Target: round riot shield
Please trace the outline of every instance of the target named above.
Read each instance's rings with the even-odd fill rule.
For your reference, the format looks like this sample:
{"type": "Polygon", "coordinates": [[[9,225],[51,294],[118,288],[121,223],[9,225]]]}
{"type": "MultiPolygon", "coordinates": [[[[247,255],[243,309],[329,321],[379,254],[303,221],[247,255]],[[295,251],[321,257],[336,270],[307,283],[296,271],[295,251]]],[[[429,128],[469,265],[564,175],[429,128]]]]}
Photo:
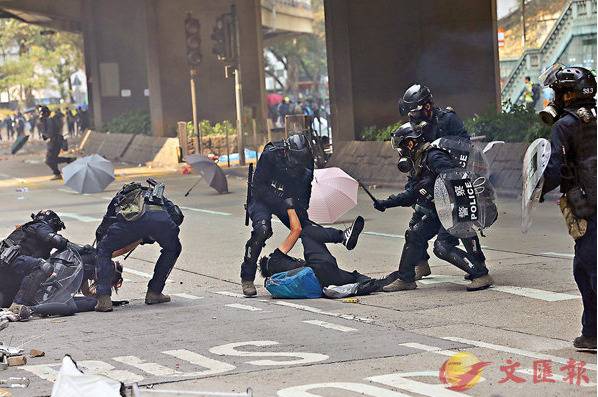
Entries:
{"type": "Polygon", "coordinates": [[[83,266],[80,255],[76,252],[67,248],[66,250],[54,254],[47,260],[54,266],[54,271],[52,275],[38,290],[35,296],[35,300],[36,304],[56,303],[67,303],[77,292],[80,288],[83,280],[83,266]]]}
{"type": "Polygon", "coordinates": [[[432,142],[432,146],[443,150],[450,154],[453,159],[457,162],[460,168],[464,169],[476,174],[487,178],[489,174],[489,166],[483,151],[478,148],[467,139],[465,139],[458,137],[443,137],[432,142]]]}
{"type": "Polygon", "coordinates": [[[495,195],[494,190],[487,178],[463,169],[454,169],[442,173],[436,178],[434,193],[434,199],[437,212],[442,225],[452,235],[459,238],[467,238],[474,237],[478,230],[482,230],[491,226],[497,218],[498,214],[495,202],[495,195]]]}
{"type": "Polygon", "coordinates": [[[539,202],[542,191],[543,183],[543,174],[548,164],[551,153],[551,149],[550,142],[543,138],[539,138],[530,144],[524,156],[522,172],[523,185],[522,198],[522,212],[521,229],[523,233],[527,232],[531,226],[532,222],[532,212],[539,202]]]}

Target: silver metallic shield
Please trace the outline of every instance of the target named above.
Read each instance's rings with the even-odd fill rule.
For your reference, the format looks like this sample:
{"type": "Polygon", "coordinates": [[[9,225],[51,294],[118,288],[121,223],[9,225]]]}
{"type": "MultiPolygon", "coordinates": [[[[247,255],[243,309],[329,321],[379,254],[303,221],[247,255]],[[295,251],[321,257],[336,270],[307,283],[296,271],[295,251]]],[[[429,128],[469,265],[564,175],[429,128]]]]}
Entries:
{"type": "Polygon", "coordinates": [[[485,155],[482,150],[472,144],[469,140],[456,137],[443,137],[435,140],[431,145],[432,146],[443,150],[450,154],[453,159],[457,162],[459,167],[469,171],[473,173],[487,178],[489,174],[489,166],[485,155]]]}
{"type": "Polygon", "coordinates": [[[548,164],[551,153],[551,148],[550,143],[547,139],[539,138],[530,144],[524,156],[522,172],[523,187],[522,194],[522,212],[521,227],[522,233],[527,233],[532,223],[532,212],[539,202],[543,185],[543,174],[548,164]]]}
{"type": "Polygon", "coordinates": [[[437,213],[444,228],[452,235],[459,238],[475,237],[476,233],[491,226],[497,218],[498,213],[495,201],[495,192],[487,178],[463,169],[453,169],[442,173],[436,178],[434,193],[434,199],[437,213]]]}

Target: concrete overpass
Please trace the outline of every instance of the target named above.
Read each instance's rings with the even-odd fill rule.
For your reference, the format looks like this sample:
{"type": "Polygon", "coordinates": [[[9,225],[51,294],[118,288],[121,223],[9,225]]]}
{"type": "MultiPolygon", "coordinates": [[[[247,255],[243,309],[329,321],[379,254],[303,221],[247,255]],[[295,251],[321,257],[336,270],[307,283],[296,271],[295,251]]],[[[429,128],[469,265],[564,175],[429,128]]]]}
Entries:
{"type": "MultiPolygon", "coordinates": [[[[94,121],[97,125],[119,114],[135,109],[150,110],[154,135],[174,136],[176,121],[191,119],[189,73],[185,58],[183,20],[189,11],[201,20],[202,54],[199,87],[199,117],[214,120],[234,119],[233,81],[224,77],[222,65],[211,52],[212,43],[209,37],[217,17],[228,10],[231,3],[236,3],[240,18],[241,54],[244,82],[244,102],[258,120],[258,128],[263,131],[265,111],[264,94],[263,40],[274,34],[306,31],[311,15],[303,0],[125,0],[0,0],[0,10],[30,22],[83,33],[88,84],[94,121]]],[[[381,126],[397,120],[397,98],[414,81],[423,81],[432,88],[438,103],[452,105],[464,116],[483,111],[499,102],[495,0],[430,0],[418,3],[408,0],[325,0],[328,61],[335,140],[352,140],[365,126],[376,125],[381,126]]]]}

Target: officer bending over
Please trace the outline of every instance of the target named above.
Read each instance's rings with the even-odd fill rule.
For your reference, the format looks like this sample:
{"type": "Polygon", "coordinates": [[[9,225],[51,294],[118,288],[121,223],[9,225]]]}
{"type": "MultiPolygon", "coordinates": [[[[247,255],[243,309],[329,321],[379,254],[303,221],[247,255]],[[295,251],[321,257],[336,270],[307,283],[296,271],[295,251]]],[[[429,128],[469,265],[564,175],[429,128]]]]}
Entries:
{"type": "Polygon", "coordinates": [[[485,259],[479,245],[467,244],[468,252],[464,252],[456,247],[458,240],[449,234],[442,226],[433,202],[434,186],[437,177],[442,171],[458,168],[457,162],[450,154],[426,141],[420,128],[416,129],[409,123],[404,123],[392,136],[393,145],[413,168],[413,180],[403,193],[392,195],[387,199],[374,202],[374,208],[380,211],[399,206],[405,207],[417,204],[420,211],[424,216],[405,232],[405,240],[398,270],[395,281],[382,289],[387,292],[416,289],[415,280],[415,266],[421,259],[427,246],[427,242],[438,234],[438,238],[435,244],[434,252],[438,256],[463,270],[470,276],[471,284],[467,286],[467,290],[472,291],[488,288],[492,284],[492,280],[484,263],[485,259]]]}
{"type": "Polygon", "coordinates": [[[133,247],[140,244],[157,242],[161,248],[161,253],[156,263],[152,279],[148,282],[148,288],[145,298],[145,304],[153,304],[169,302],[171,297],[162,293],[167,279],[181,252],[182,248],[179,238],[179,227],[184,217],[179,207],[175,205],[163,195],[164,185],[148,178],[151,187],[147,187],[135,182],[127,184],[119,191],[110,203],[101,224],[96,231],[97,251],[97,274],[96,295],[98,302],[94,310],[101,312],[112,312],[111,289],[115,269],[111,257],[121,254],[124,247],[133,247]]]}
{"type": "Polygon", "coordinates": [[[20,226],[5,239],[0,244],[0,307],[5,307],[9,305],[11,310],[18,314],[22,314],[33,302],[34,296],[39,287],[53,273],[53,266],[47,261],[53,249],[63,250],[67,245],[69,241],[57,232],[65,228],[65,225],[57,214],[51,210],[43,210],[32,216],[32,221],[20,226]]]}
{"type": "MultiPolygon", "coordinates": [[[[430,143],[441,137],[463,139],[469,140],[469,135],[465,129],[462,121],[451,107],[442,108],[435,106],[432,94],[429,88],[423,85],[417,83],[408,88],[399,102],[399,111],[402,116],[408,116],[413,126],[422,130],[424,139],[430,143]]],[[[428,261],[427,242],[426,247],[421,258],[416,266],[416,281],[431,274],[431,272],[428,261]]],[[[421,220],[425,213],[421,211],[418,205],[414,205],[415,210],[409,224],[410,229],[421,220]]],[[[410,167],[406,170],[401,171],[409,174],[408,181],[405,188],[409,190],[409,185],[413,180],[413,169],[410,167]]],[[[399,169],[403,168],[408,165],[408,159],[399,159],[399,169]]]]}
{"type": "Polygon", "coordinates": [[[328,228],[325,236],[309,221],[307,212],[311,195],[311,184],[313,179],[314,159],[307,139],[303,134],[292,135],[286,140],[268,143],[258,161],[251,185],[251,200],[248,204],[248,211],[252,224],[252,231],[250,239],[246,242],[244,257],[241,267],[241,277],[243,293],[247,296],[255,296],[257,292],[254,283],[258,258],[268,238],[272,237],[271,217],[275,214],[287,227],[291,227],[287,212],[290,208],[295,210],[302,227],[301,236],[312,235],[317,239],[324,238],[325,242],[342,243],[350,250],[354,248],[364,225],[363,217],[357,217],[351,226],[344,231],[332,228],[328,228]]]}
{"type": "Polygon", "coordinates": [[[556,64],[540,76],[541,84],[553,89],[555,93],[554,101],[540,113],[544,121],[552,125],[551,140],[551,156],[544,174],[543,193],[547,193],[560,185],[560,190],[563,195],[560,201],[560,206],[566,221],[570,234],[575,240],[575,255],[573,261],[573,274],[582,297],[583,308],[581,336],[574,339],[573,346],[582,349],[596,349],[596,286],[597,248],[596,231],[596,128],[596,80],[591,71],[581,67],[566,67],[556,64]]]}

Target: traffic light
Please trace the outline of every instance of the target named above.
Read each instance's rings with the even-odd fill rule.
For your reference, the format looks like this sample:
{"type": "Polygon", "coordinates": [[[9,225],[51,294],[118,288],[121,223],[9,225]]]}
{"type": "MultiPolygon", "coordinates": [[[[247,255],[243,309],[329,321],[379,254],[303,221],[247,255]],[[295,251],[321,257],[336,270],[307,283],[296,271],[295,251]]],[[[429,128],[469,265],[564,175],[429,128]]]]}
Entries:
{"type": "Polygon", "coordinates": [[[230,13],[226,13],[217,18],[211,37],[214,42],[214,45],[212,51],[216,56],[218,60],[225,62],[235,62],[235,35],[233,19],[232,15],[230,13]]]}
{"type": "Polygon", "coordinates": [[[184,27],[185,27],[187,59],[188,64],[192,67],[198,67],[201,61],[201,53],[200,24],[198,19],[192,17],[190,13],[188,13],[186,18],[184,27]]]}

